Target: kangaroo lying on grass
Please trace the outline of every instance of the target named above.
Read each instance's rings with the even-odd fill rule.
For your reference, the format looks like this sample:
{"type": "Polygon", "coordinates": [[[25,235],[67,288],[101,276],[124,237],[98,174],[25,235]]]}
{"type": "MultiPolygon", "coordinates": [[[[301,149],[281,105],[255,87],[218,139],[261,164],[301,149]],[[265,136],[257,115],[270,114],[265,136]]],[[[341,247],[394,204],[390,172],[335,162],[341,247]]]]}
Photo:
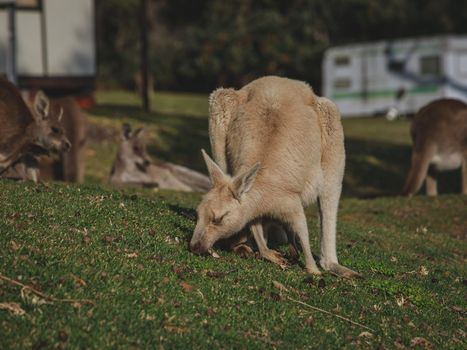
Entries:
{"type": "MultiPolygon", "coordinates": [[[[49,154],[49,151],[56,152],[67,152],[71,146],[61,127],[49,114],[50,101],[41,90],[36,94],[31,111],[27,106],[17,88],[7,80],[0,78],[0,175],[4,175],[7,171],[13,167],[14,171],[31,180],[38,182],[38,166],[37,159],[40,155],[49,154]]],[[[63,112],[62,109],[56,120],[60,119],[63,112]]]]}
{"type": "Polygon", "coordinates": [[[462,193],[467,195],[467,104],[453,99],[441,99],[432,102],[421,109],[413,119],[411,127],[411,137],[413,141],[411,167],[403,190],[401,195],[411,196],[417,193],[426,178],[426,193],[432,196],[437,195],[437,183],[436,176],[438,171],[451,170],[462,167],[462,193]]]}
{"type": "Polygon", "coordinates": [[[124,124],[122,129],[121,140],[116,159],[112,167],[110,178],[110,182],[115,185],[137,185],[147,187],[158,187],[162,189],[167,189],[183,191],[206,191],[211,187],[211,183],[208,177],[200,173],[184,167],[167,162],[153,162],[147,154],[143,137],[144,129],[140,128],[132,131],[128,124],[124,124]]]}
{"type": "Polygon", "coordinates": [[[191,252],[205,255],[218,240],[230,237],[241,231],[245,226],[249,226],[262,256],[281,265],[280,254],[268,248],[263,235],[263,221],[272,218],[282,222],[287,230],[298,236],[305,258],[305,267],[309,273],[320,274],[311,252],[304,206],[318,199],[321,222],[321,253],[320,264],[322,268],[343,277],[355,277],[357,273],[339,264],[336,251],[336,221],[345,163],[344,137],[339,112],[331,101],[316,96],[308,85],[302,82],[278,77],[262,77],[237,91],[233,89],[218,89],[210,95],[210,137],[216,163],[203,151],[203,155],[214,187],[206,194],[198,207],[198,221],[190,243],[191,252]]]}

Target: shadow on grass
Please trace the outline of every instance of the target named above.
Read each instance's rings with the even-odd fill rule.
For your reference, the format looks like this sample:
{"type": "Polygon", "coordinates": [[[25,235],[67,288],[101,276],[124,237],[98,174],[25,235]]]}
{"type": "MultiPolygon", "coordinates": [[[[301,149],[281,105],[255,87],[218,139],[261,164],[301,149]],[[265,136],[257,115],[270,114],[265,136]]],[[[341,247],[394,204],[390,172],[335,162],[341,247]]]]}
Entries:
{"type": "Polygon", "coordinates": [[[125,118],[128,118],[142,124],[157,127],[157,138],[161,144],[148,144],[148,152],[152,155],[160,159],[187,166],[195,170],[206,173],[206,169],[200,152],[201,148],[210,150],[208,131],[208,122],[207,118],[194,117],[189,115],[153,112],[144,112],[139,107],[123,105],[112,105],[108,104],[94,107],[88,111],[97,117],[102,116],[110,117],[117,120],[125,118]]]}
{"type": "MultiPolygon", "coordinates": [[[[183,207],[175,204],[169,204],[169,209],[178,216],[181,217],[185,218],[195,223],[196,223],[197,217],[196,210],[192,208],[183,207]]],[[[190,241],[193,234],[193,231],[190,227],[190,229],[185,226],[175,222],[175,226],[184,234],[185,241],[188,242],[190,241]]]]}
{"type": "MultiPolygon", "coordinates": [[[[345,142],[347,158],[343,189],[343,195],[347,197],[373,198],[383,196],[394,196],[399,194],[404,184],[410,165],[411,151],[411,147],[384,142],[370,141],[352,138],[347,138],[345,142]]],[[[456,170],[447,172],[440,173],[438,179],[438,189],[439,193],[460,193],[460,172],[456,170]]],[[[419,193],[426,193],[423,187],[419,193]]]]}
{"type": "MultiPolygon", "coordinates": [[[[203,173],[207,172],[200,151],[202,147],[209,152],[210,148],[208,132],[208,119],[197,116],[170,113],[150,112],[144,112],[137,106],[110,104],[104,104],[92,108],[88,111],[97,116],[104,116],[116,119],[129,119],[155,129],[157,137],[157,143],[148,143],[148,150],[150,154],[157,158],[189,167],[203,173]]],[[[398,195],[403,187],[410,164],[411,146],[376,140],[371,141],[358,138],[347,137],[345,141],[347,158],[343,190],[343,195],[347,197],[374,198],[374,197],[398,195]]],[[[458,171],[440,173],[438,184],[439,193],[460,193],[460,175],[458,171]]],[[[420,193],[425,193],[423,188],[420,193]]]]}

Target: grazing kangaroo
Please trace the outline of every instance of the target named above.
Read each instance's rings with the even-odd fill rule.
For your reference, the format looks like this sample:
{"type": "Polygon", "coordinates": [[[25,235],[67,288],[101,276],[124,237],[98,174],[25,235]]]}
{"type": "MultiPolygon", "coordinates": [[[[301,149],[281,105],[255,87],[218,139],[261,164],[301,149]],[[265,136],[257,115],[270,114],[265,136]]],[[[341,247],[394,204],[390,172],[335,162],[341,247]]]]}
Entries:
{"type": "Polygon", "coordinates": [[[231,89],[218,89],[210,95],[210,135],[213,151],[217,164],[202,150],[213,186],[198,206],[198,220],[190,244],[191,251],[198,254],[206,254],[219,239],[226,239],[241,231],[245,226],[249,226],[262,256],[278,264],[282,264],[279,253],[268,248],[263,233],[263,223],[273,219],[282,222],[292,237],[298,236],[305,258],[306,271],[313,274],[320,274],[311,251],[304,207],[318,198],[321,226],[321,253],[320,264],[322,268],[340,276],[350,278],[359,274],[339,264],[336,251],[336,221],[345,163],[344,137],[339,113],[336,106],[328,99],[317,97],[305,82],[270,76],[255,80],[238,91],[231,89]]]}
{"type": "MultiPolygon", "coordinates": [[[[66,137],[61,126],[50,117],[50,102],[43,92],[39,91],[34,99],[32,110],[28,108],[17,88],[7,80],[0,78],[0,176],[5,173],[12,167],[17,167],[16,171],[24,174],[27,178],[37,182],[38,180],[37,157],[43,154],[49,154],[49,151],[54,152],[65,152],[69,150],[71,146],[70,142],[66,137]]],[[[61,119],[62,110],[56,120],[61,119]]]]}
{"type": "Polygon", "coordinates": [[[52,107],[63,108],[64,112],[60,123],[64,129],[65,134],[71,144],[71,148],[69,152],[57,155],[54,157],[41,157],[39,164],[41,179],[50,179],[69,182],[75,182],[80,183],[84,181],[85,162],[85,158],[88,124],[86,115],[81,109],[75,98],[72,97],[52,98],[52,107]]]}
{"type": "Polygon", "coordinates": [[[211,183],[208,177],[202,174],[185,167],[162,161],[153,162],[147,154],[143,137],[144,129],[140,128],[132,131],[128,124],[124,124],[122,129],[121,140],[115,161],[112,167],[110,178],[110,182],[115,185],[137,185],[147,187],[158,187],[162,189],[167,189],[183,191],[206,191],[211,187],[211,183]]]}
{"type": "Polygon", "coordinates": [[[411,166],[402,194],[406,196],[411,196],[417,193],[426,178],[426,193],[431,196],[437,195],[437,171],[451,170],[462,167],[462,193],[467,195],[467,103],[452,99],[441,99],[432,102],[420,109],[413,119],[411,126],[411,137],[413,142],[411,166]]]}

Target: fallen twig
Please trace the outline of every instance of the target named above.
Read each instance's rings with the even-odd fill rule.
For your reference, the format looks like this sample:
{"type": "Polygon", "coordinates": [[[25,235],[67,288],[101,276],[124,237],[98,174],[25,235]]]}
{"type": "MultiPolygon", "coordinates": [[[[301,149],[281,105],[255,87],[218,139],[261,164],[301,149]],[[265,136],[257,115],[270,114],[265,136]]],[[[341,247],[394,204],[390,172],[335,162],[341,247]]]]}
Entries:
{"type": "Polygon", "coordinates": [[[63,299],[57,298],[53,296],[47,295],[30,286],[24,284],[16,280],[12,279],[9,278],[0,274],[0,279],[5,281],[9,283],[29,290],[40,297],[49,301],[57,302],[74,303],[92,304],[92,305],[96,304],[93,301],[85,299],[63,299]]]}
{"type": "Polygon", "coordinates": [[[293,302],[300,304],[312,309],[341,319],[353,324],[374,332],[375,332],[373,329],[350,319],[328,311],[317,307],[313,306],[301,301],[292,298],[288,296],[286,298],[293,302]]]}

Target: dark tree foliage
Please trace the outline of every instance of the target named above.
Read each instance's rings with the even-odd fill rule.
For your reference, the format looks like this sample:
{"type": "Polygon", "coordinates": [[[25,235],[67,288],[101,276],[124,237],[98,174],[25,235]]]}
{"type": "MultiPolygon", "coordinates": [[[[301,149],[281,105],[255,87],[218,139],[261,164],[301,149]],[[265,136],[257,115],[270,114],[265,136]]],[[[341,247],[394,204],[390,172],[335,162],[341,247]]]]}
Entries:
{"type": "MultiPolygon", "coordinates": [[[[270,74],[280,75],[309,81],[318,91],[321,80],[321,61],[324,50],[330,46],[347,43],[384,39],[467,32],[467,2],[455,0],[317,0],[234,0],[228,1],[206,0],[152,0],[148,15],[150,25],[151,69],[156,89],[167,89],[191,91],[208,91],[218,86],[240,86],[259,76],[270,74]]],[[[131,86],[137,73],[139,62],[139,37],[138,0],[109,0],[97,2],[99,74],[102,82],[131,86]]]]}

